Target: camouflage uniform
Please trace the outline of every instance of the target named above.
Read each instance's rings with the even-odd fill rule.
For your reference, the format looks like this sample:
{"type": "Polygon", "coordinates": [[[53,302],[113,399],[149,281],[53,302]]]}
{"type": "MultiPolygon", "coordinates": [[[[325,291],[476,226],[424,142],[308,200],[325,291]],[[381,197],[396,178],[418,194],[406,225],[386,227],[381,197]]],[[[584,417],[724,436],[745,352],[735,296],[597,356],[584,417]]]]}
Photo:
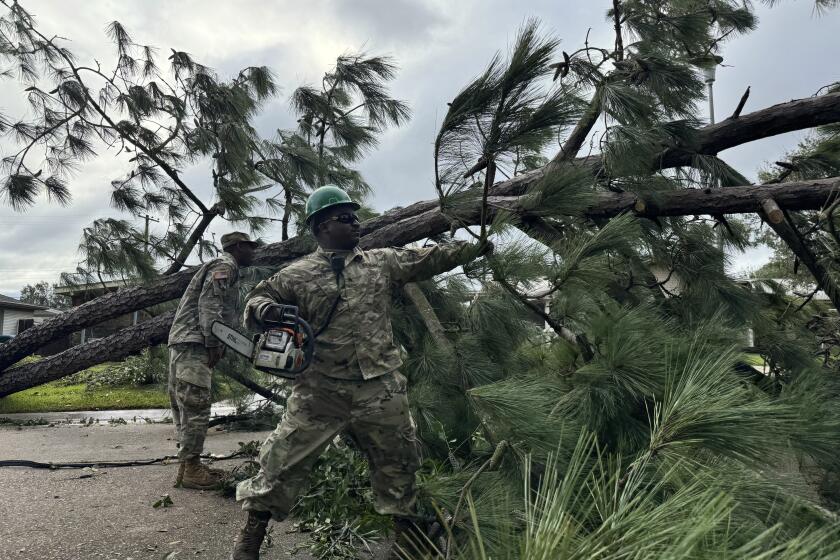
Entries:
{"type": "Polygon", "coordinates": [[[236,318],[238,266],[233,256],[228,253],[222,253],[221,257],[203,265],[192,279],[180,302],[169,335],[169,378],[168,389],[179,446],[178,458],[183,461],[196,458],[201,454],[209,420],[211,400],[210,392],[212,371],[208,364],[207,348],[221,344],[210,332],[213,321],[218,320],[234,326],[236,318]]]}
{"type": "Polygon", "coordinates": [[[256,476],[239,484],[236,495],[246,510],[271,512],[273,519],[284,519],[289,512],[319,454],[339,432],[347,431],[369,458],[377,511],[384,514],[411,515],[415,499],[414,475],[419,465],[415,427],[409,411],[405,377],[397,371],[402,363],[399,350],[394,343],[390,318],[390,286],[429,278],[466,262],[477,254],[473,246],[458,242],[429,248],[357,250],[335,254],[344,257],[345,267],[338,281],[329,261],[333,254],[320,249],[294,263],[260,284],[250,293],[246,302],[245,323],[257,327],[269,305],[280,303],[297,306],[316,332],[323,326],[337,297],[341,296],[328,328],[317,338],[313,364],[295,380],[283,420],[262,446],[259,456],[260,470],[256,476]]]}

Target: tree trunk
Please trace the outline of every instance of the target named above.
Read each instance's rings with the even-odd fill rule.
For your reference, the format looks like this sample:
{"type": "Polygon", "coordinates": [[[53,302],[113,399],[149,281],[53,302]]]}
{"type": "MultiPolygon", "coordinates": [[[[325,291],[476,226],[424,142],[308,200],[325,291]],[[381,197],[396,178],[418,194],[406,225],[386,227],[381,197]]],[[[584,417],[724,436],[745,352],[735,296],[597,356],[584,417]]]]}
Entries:
{"type": "Polygon", "coordinates": [[[292,211],[292,206],[293,198],[291,189],[286,188],[285,191],[285,199],[284,212],[281,224],[281,240],[285,241],[289,239],[289,227],[292,211]]]}
{"type": "MultiPolygon", "coordinates": [[[[700,129],[697,140],[696,151],[704,154],[715,155],[724,150],[760,139],[785,133],[834,123],[840,121],[840,92],[797,100],[779,104],[745,115],[727,119],[700,129]]],[[[684,149],[670,148],[664,151],[657,159],[662,168],[690,165],[693,155],[692,149],[696,146],[688,146],[684,149]]]]}
{"type": "Polygon", "coordinates": [[[81,345],[73,347],[56,355],[31,363],[6,370],[0,376],[0,397],[61,378],[91,366],[108,361],[120,360],[139,353],[145,348],[166,342],[174,314],[173,310],[129,328],[123,329],[112,335],[81,345]]]}
{"type": "MultiPolygon", "coordinates": [[[[840,312],[840,291],[824,266],[819,261],[811,249],[798,232],[795,225],[784,212],[781,221],[774,220],[771,214],[765,209],[759,214],[764,222],[782,239],[796,256],[808,269],[814,278],[818,287],[824,291],[838,312],[840,312]]],[[[788,209],[781,205],[783,210],[788,209]]]]}
{"type": "MultiPolygon", "coordinates": [[[[148,285],[131,286],[96,298],[24,331],[7,343],[0,345],[0,371],[8,367],[22,358],[33,353],[42,346],[57,338],[133,311],[150,307],[180,297],[189,283],[196,270],[191,268],[174,274],[158,278],[148,285]]],[[[284,244],[277,244],[264,248],[259,252],[254,264],[263,265],[277,265],[311,252],[311,242],[305,239],[295,238],[284,244]]]]}
{"type": "Polygon", "coordinates": [[[599,87],[595,92],[589,106],[580,120],[570,134],[568,138],[550,164],[558,165],[575,159],[599,117],[602,111],[601,96],[601,90],[599,87]]]}
{"type": "Polygon", "coordinates": [[[598,195],[595,202],[585,211],[585,215],[593,219],[611,218],[624,212],[631,211],[642,217],[673,216],[704,214],[734,214],[759,212],[764,199],[772,198],[785,210],[795,210],[820,209],[831,199],[835,197],[840,189],[840,177],[825,179],[782,183],[774,185],[755,185],[710,189],[689,189],[650,194],[643,198],[631,193],[604,193],[598,195]]]}
{"type": "Polygon", "coordinates": [[[173,274],[181,269],[195,247],[199,242],[212,221],[218,216],[224,213],[223,207],[219,202],[202,215],[201,219],[191,233],[184,245],[176,256],[173,262],[163,274],[168,275],[173,274]]]}
{"type": "MultiPolygon", "coordinates": [[[[840,187],[840,178],[763,186],[732,187],[724,189],[689,189],[661,194],[655,206],[647,205],[642,214],[647,217],[725,213],[754,213],[759,211],[764,200],[771,197],[786,209],[818,209],[834,198],[840,187]]],[[[10,369],[0,374],[0,396],[35,386],[64,376],[101,362],[122,359],[141,350],[146,346],[165,341],[173,316],[171,312],[102,339],[73,348],[44,360],[10,369]]],[[[449,231],[450,222],[437,208],[370,231],[360,242],[363,249],[402,245],[449,231]]],[[[632,210],[637,198],[629,193],[599,193],[596,201],[585,213],[591,217],[608,218],[632,210]]],[[[300,237],[287,242],[270,245],[259,255],[263,263],[278,263],[283,255],[284,262],[302,255],[300,237]]],[[[137,287],[99,298],[80,307],[87,306],[110,296],[114,302],[111,307],[131,305],[133,300],[119,294],[137,293],[156,304],[149,292],[154,287],[137,287]]],[[[490,209],[528,214],[522,207],[520,197],[490,197],[490,209]]],[[[476,225],[481,220],[480,200],[474,200],[472,206],[457,217],[465,223],[476,225]]],[[[181,295],[170,285],[171,295],[167,300],[181,295]]],[[[188,271],[181,273],[188,281],[188,271]]],[[[11,342],[0,346],[4,350],[11,342]]]]}
{"type": "MultiPolygon", "coordinates": [[[[683,150],[671,148],[662,152],[656,163],[659,168],[690,164],[693,153],[714,154],[731,147],[774,135],[840,121],[840,92],[781,104],[709,126],[698,131],[696,144],[683,150]]],[[[179,297],[187,285],[193,271],[183,271],[157,280],[147,286],[132,287],[98,298],[24,331],[20,336],[0,346],[0,371],[55,339],[106,320],[179,297]]],[[[741,213],[758,211],[760,201],[755,199],[758,189],[777,189],[761,197],[772,196],[782,207],[793,210],[820,208],[828,196],[827,183],[811,182],[758,187],[734,187],[712,192],[697,190],[663,193],[643,201],[642,216],[741,213]]],[[[362,225],[363,247],[402,245],[449,229],[449,221],[437,212],[438,200],[427,200],[393,210],[366,222],[362,225]]],[[[275,266],[311,251],[312,239],[296,237],[287,241],[262,247],[257,254],[256,265],[275,266]]],[[[608,218],[633,208],[637,201],[632,193],[599,193],[594,204],[586,212],[592,218],[608,218]]],[[[545,175],[545,168],[494,185],[490,192],[492,204],[494,197],[509,197],[523,194],[545,175]]],[[[600,167],[599,155],[576,159],[566,164],[600,167]]],[[[515,199],[496,198],[502,204],[517,206],[515,199]]]]}
{"type": "MultiPolygon", "coordinates": [[[[689,189],[662,193],[643,201],[631,193],[596,193],[594,200],[584,214],[593,219],[607,219],[625,212],[634,212],[645,217],[759,212],[764,199],[773,198],[781,207],[791,210],[820,209],[840,188],[840,178],[760,186],[731,187],[724,189],[689,189]]],[[[163,277],[151,285],[132,287],[102,296],[25,331],[11,341],[0,346],[0,367],[7,367],[55,338],[137,309],[141,309],[179,297],[188,284],[193,271],[184,271],[174,275],[163,277]]],[[[400,246],[449,231],[451,223],[431,202],[431,209],[415,214],[426,203],[419,203],[365,223],[361,248],[400,246]],[[403,218],[399,222],[392,219],[397,215],[403,218]]],[[[259,249],[255,264],[276,266],[308,253],[312,248],[311,240],[297,237],[285,242],[273,244],[259,249]]],[[[490,209],[501,209],[528,217],[537,214],[523,208],[520,197],[489,197],[490,209]]],[[[475,225],[480,221],[480,200],[475,200],[471,206],[462,206],[457,217],[464,223],[475,225]]]]}
{"type": "Polygon", "coordinates": [[[454,355],[454,348],[451,342],[447,337],[444,329],[427,298],[418,285],[414,283],[408,283],[403,287],[403,291],[410,300],[417,310],[430,334],[435,343],[449,355],[454,355]]]}

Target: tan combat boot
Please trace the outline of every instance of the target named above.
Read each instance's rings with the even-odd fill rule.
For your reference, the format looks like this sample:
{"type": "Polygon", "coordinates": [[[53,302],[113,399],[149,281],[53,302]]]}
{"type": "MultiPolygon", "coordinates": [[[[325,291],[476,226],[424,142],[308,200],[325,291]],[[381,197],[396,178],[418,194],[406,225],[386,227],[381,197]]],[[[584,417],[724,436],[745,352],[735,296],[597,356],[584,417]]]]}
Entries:
{"type": "Polygon", "coordinates": [[[199,458],[182,461],[183,473],[179,472],[181,487],[185,488],[203,490],[208,490],[217,488],[223,477],[210,471],[206,466],[201,463],[199,458]]]}
{"type": "Polygon", "coordinates": [[[267,531],[267,527],[272,515],[268,512],[249,511],[246,524],[240,531],[236,539],[235,545],[229,560],[259,560],[259,552],[267,531]]]}

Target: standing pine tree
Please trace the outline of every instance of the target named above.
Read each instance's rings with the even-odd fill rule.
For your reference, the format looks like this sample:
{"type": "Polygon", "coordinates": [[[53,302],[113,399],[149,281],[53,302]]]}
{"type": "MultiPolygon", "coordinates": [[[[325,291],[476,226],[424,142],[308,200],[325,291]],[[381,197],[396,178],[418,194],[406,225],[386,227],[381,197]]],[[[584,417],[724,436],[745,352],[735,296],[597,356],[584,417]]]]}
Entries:
{"type": "Polygon", "coordinates": [[[298,117],[298,129],[294,131],[278,131],[277,141],[264,143],[264,151],[272,156],[264,160],[261,171],[282,186],[282,202],[276,196],[266,201],[270,208],[282,211],[282,240],[289,239],[289,229],[293,216],[301,226],[303,201],[311,190],[328,183],[342,187],[357,200],[363,200],[370,193],[370,187],[352,166],[377,144],[379,135],[390,125],[400,126],[409,120],[410,111],[406,103],[389,97],[386,83],[395,77],[397,68],[391,58],[374,56],[359,53],[339,56],[334,67],[323,75],[320,88],[302,85],[292,94],[292,106],[298,117]]]}

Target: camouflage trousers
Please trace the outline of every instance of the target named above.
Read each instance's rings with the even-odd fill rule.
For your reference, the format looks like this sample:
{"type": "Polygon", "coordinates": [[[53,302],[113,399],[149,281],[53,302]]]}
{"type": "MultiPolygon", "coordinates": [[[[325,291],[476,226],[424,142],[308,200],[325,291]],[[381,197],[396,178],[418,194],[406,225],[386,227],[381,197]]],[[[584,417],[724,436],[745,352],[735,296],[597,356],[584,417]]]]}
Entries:
{"type": "Polygon", "coordinates": [[[282,421],[261,447],[258,459],[261,469],[256,476],[239,483],[236,498],[242,502],[244,510],[269,511],[276,520],[285,519],[307,481],[309,473],[318,457],[338,433],[345,432],[353,438],[368,458],[376,510],[382,514],[411,515],[416,500],[414,481],[419,464],[415,426],[410,414],[406,391],[406,378],[397,371],[369,380],[347,380],[331,378],[310,370],[296,380],[282,421]]]}
{"type": "Polygon", "coordinates": [[[210,418],[211,400],[209,383],[211,371],[207,364],[208,356],[205,348],[198,344],[179,344],[169,348],[169,369],[168,390],[177,440],[179,444],[178,457],[181,461],[199,457],[202,452],[210,418]],[[198,385],[186,379],[203,383],[205,376],[207,380],[207,386],[198,385]]]}

